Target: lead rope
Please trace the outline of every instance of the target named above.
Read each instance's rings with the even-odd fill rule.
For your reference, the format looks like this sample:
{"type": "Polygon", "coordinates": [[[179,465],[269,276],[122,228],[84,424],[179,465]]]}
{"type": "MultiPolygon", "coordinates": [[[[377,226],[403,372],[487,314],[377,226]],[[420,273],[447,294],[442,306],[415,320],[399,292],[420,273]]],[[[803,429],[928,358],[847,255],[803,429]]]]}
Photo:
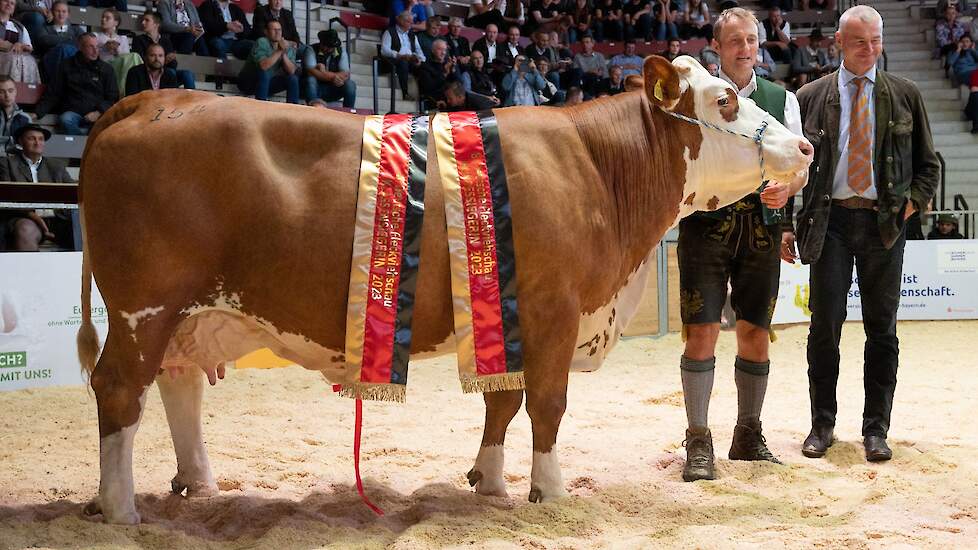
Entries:
{"type": "MultiPolygon", "coordinates": [[[[379,516],[383,516],[384,512],[378,506],[374,505],[366,495],[364,490],[360,472],[360,453],[362,422],[362,399],[356,397],[355,402],[355,423],[354,446],[354,461],[356,485],[357,490],[364,504],[379,516]]],[[[338,384],[334,384],[332,388],[335,393],[341,391],[342,386],[338,384]]]]}

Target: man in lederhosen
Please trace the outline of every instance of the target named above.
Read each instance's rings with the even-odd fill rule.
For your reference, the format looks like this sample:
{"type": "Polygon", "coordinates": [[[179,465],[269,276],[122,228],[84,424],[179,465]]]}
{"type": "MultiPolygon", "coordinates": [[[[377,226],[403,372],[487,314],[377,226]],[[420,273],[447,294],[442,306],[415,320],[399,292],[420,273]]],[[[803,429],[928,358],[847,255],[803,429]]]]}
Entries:
{"type": "MultiPolygon", "coordinates": [[[[691,214],[679,224],[678,256],[680,273],[681,312],[686,340],[685,350],[681,360],[681,372],[688,423],[685,442],[687,457],[683,470],[683,480],[715,479],[714,450],[707,419],[715,366],[715,347],[720,329],[721,312],[726,299],[729,280],[732,306],[736,314],[737,357],[735,363],[735,377],[738,394],[738,414],[729,456],[733,460],[763,460],[780,463],[767,447],[761,429],[760,415],[767,384],[770,326],[779,286],[781,228],[784,204],[805,184],[804,176],[793,182],[768,181],[762,193],[753,193],[722,209],[691,214]]],[[[799,106],[794,94],[775,84],[756,77],[753,68],[758,48],[757,20],[752,13],[741,8],[731,8],[722,13],[716,23],[713,45],[721,57],[720,77],[729,82],[740,97],[748,97],[794,133],[802,134],[799,106]]]]}

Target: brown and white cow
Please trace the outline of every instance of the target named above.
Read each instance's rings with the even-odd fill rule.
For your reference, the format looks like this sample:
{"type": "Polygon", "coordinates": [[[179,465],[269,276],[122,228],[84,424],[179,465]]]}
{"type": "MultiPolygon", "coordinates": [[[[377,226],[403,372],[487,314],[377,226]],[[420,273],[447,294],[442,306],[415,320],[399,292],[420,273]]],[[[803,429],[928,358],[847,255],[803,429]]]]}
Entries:
{"type": "MultiPolygon", "coordinates": [[[[97,337],[87,314],[79,331],[79,355],[90,376],[98,404],[101,476],[99,495],[87,509],[114,523],[138,523],[133,494],[132,448],[148,388],[157,381],[166,410],[178,463],[172,490],[200,496],[216,492],[201,433],[202,373],[194,367],[169,377],[160,368],[197,364],[212,379],[225,362],[262,347],[333,379],[342,378],[346,307],[363,119],[352,115],[181,91],[159,91],[126,98],[101,118],[90,137],[83,163],[81,192],[85,233],[83,311],[88,312],[92,273],[110,312],[105,347],[99,357],[97,337]]],[[[729,105],[729,84],[712,77],[688,56],[673,63],[654,56],[644,63],[644,89],[566,109],[516,108],[496,110],[512,207],[526,382],[526,404],[533,430],[532,501],[564,495],[555,449],[570,368],[596,369],[635,311],[653,247],[682,214],[725,205],[758,187],[761,177],[755,142],[670,117],[666,109],[752,136],[765,116],[749,99],[729,105]]],[[[453,320],[443,197],[434,155],[430,153],[411,353],[451,352],[453,320]]],[[[482,447],[470,478],[482,494],[505,494],[502,451],[506,428],[522,404],[523,391],[485,393],[487,412],[482,447]]],[[[787,181],[808,167],[812,147],[768,117],[763,152],[768,177],[787,181]]]]}

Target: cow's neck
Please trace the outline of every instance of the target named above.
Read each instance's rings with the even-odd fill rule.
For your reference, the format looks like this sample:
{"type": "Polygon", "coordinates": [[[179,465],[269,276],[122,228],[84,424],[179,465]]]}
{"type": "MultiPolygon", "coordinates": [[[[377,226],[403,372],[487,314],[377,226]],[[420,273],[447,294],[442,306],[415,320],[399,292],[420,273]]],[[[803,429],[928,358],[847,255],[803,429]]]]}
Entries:
{"type": "Polygon", "coordinates": [[[670,124],[666,115],[653,108],[642,93],[626,93],[609,100],[591,103],[569,112],[590,155],[611,209],[610,218],[614,221],[617,240],[622,246],[622,280],[637,269],[677,218],[683,194],[685,177],[684,142],[695,142],[698,156],[699,130],[691,126],[670,124]]]}

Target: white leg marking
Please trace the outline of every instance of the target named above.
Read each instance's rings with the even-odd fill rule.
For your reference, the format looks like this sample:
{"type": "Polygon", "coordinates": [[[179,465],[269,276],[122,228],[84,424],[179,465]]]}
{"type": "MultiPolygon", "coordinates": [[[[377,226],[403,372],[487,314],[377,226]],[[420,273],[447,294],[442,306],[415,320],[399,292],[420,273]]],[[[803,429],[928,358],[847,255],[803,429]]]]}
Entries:
{"type": "Polygon", "coordinates": [[[156,378],[170,429],[177,461],[177,473],[171,483],[171,488],[174,493],[182,493],[185,488],[189,497],[215,495],[218,490],[212,474],[203,440],[201,421],[201,408],[203,393],[203,374],[198,368],[181,369],[178,375],[164,373],[156,378]]]}
{"type": "Polygon", "coordinates": [[[504,445],[493,445],[481,447],[475,462],[474,470],[480,473],[482,477],[476,485],[476,492],[481,495],[498,496],[508,497],[503,476],[504,456],[504,445]]]}
{"type": "Polygon", "coordinates": [[[147,392],[145,388],[139,400],[140,411],[139,416],[134,424],[100,439],[100,480],[99,499],[104,521],[108,523],[121,524],[139,524],[140,517],[135,508],[134,497],[134,487],[132,467],[133,443],[144,409],[147,392]]]}
{"type": "Polygon", "coordinates": [[[554,447],[551,451],[546,453],[534,452],[531,473],[531,500],[534,500],[535,492],[539,493],[539,502],[545,502],[568,495],[563,485],[558,458],[554,447]]]}

